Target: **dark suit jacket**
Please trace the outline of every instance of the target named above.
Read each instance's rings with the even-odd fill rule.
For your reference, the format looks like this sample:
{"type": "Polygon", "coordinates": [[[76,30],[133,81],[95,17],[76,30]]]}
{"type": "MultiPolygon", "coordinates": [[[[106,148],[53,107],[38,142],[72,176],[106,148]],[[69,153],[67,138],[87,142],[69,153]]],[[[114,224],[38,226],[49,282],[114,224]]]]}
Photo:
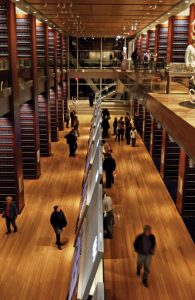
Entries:
{"type": "MultiPolygon", "coordinates": [[[[10,218],[13,220],[15,220],[18,214],[18,213],[15,203],[11,203],[10,208],[10,218]]],[[[6,218],[6,203],[4,206],[4,215],[6,218]]]]}

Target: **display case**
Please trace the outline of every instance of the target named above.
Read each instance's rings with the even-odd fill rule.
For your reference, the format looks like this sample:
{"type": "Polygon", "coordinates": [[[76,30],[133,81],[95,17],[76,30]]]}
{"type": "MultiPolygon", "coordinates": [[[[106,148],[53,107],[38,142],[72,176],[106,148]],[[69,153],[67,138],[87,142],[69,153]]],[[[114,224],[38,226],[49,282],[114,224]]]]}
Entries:
{"type": "Polygon", "coordinates": [[[179,16],[172,18],[173,26],[172,46],[171,62],[185,63],[185,51],[188,45],[188,41],[189,21],[189,17],[179,16]]]}

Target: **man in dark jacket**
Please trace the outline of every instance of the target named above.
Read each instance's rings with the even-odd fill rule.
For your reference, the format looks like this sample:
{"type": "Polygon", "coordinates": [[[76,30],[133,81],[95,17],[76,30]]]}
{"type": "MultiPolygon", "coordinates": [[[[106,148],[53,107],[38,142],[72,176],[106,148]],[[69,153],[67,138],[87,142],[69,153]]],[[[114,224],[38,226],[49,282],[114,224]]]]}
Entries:
{"type": "Polygon", "coordinates": [[[7,230],[6,234],[10,234],[11,233],[11,229],[10,225],[12,225],[14,229],[14,232],[17,232],[17,227],[15,221],[17,217],[17,213],[18,214],[16,206],[14,202],[13,203],[13,198],[11,196],[7,196],[6,199],[6,203],[5,203],[3,216],[4,216],[6,220],[6,224],[7,230]]]}
{"type": "Polygon", "coordinates": [[[103,163],[103,168],[106,174],[106,188],[111,188],[112,183],[114,183],[114,178],[113,173],[116,168],[116,163],[114,159],[113,159],[111,154],[109,153],[107,153],[105,157],[105,159],[103,163]]]}
{"type": "Polygon", "coordinates": [[[56,235],[56,244],[61,251],[62,242],[61,244],[60,240],[60,236],[62,232],[63,228],[67,226],[67,221],[65,216],[63,212],[58,205],[54,206],[54,210],[50,218],[50,222],[53,228],[56,235]]]}
{"type": "Polygon", "coordinates": [[[150,270],[151,260],[154,253],[155,248],[156,244],[155,236],[151,233],[151,229],[152,230],[150,225],[145,225],[144,228],[144,232],[136,237],[134,244],[134,248],[137,254],[138,254],[137,267],[137,275],[140,276],[141,271],[142,267],[144,267],[144,271],[142,279],[142,281],[145,287],[148,287],[148,277],[150,270]]]}
{"type": "Polygon", "coordinates": [[[69,146],[69,156],[73,157],[75,156],[75,152],[77,148],[77,136],[76,136],[77,134],[75,130],[76,129],[72,129],[67,135],[65,135],[66,140],[67,138],[67,143],[69,146]]]}

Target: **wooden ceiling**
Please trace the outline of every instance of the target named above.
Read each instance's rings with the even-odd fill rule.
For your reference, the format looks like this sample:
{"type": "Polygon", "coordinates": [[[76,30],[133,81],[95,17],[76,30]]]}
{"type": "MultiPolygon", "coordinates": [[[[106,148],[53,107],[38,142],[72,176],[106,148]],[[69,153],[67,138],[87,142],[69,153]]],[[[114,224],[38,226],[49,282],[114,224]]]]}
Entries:
{"type": "Polygon", "coordinates": [[[32,5],[35,9],[39,11],[49,20],[53,22],[64,30],[73,35],[100,36],[113,36],[127,34],[132,30],[136,33],[154,21],[159,17],[167,12],[176,5],[182,2],[181,0],[72,0],[71,2],[68,0],[27,0],[26,2],[32,5]]]}

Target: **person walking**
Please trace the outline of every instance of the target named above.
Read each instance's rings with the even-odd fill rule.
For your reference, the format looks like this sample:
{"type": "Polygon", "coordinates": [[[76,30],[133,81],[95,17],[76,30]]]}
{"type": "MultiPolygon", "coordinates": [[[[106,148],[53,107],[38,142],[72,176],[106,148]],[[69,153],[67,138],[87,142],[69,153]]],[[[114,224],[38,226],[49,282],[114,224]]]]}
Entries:
{"type": "Polygon", "coordinates": [[[105,116],[102,121],[102,130],[103,128],[102,133],[102,137],[104,138],[108,138],[109,136],[109,130],[110,126],[109,123],[108,118],[109,117],[105,116]]]}
{"type": "Polygon", "coordinates": [[[5,217],[7,230],[6,234],[10,234],[11,232],[11,225],[12,225],[14,229],[14,233],[18,232],[17,231],[16,220],[18,213],[15,203],[13,201],[13,197],[9,196],[7,196],[6,199],[3,212],[3,217],[5,217]]]}
{"type": "Polygon", "coordinates": [[[66,128],[70,128],[69,127],[70,116],[68,112],[65,114],[65,118],[66,128]]]}
{"type": "Polygon", "coordinates": [[[136,143],[136,141],[137,131],[135,127],[132,127],[130,134],[130,137],[132,141],[132,147],[135,147],[136,143]]]}
{"type": "Polygon", "coordinates": [[[131,119],[129,113],[127,112],[125,116],[125,126],[127,127],[130,123],[131,119]]]}
{"type": "Polygon", "coordinates": [[[138,48],[135,48],[135,49],[132,53],[131,57],[134,67],[137,67],[139,55],[138,54],[138,48]]]}
{"type": "Polygon", "coordinates": [[[74,157],[75,155],[75,154],[77,147],[77,134],[75,130],[76,129],[72,129],[66,136],[65,134],[66,141],[67,139],[67,143],[69,146],[69,155],[70,157],[74,157]]]}
{"type": "Polygon", "coordinates": [[[89,95],[89,103],[90,107],[93,107],[94,99],[94,93],[91,92],[89,95]]]}
{"type": "Polygon", "coordinates": [[[63,230],[63,228],[67,226],[67,221],[63,211],[62,211],[58,205],[56,205],[55,207],[54,205],[54,210],[51,215],[50,220],[50,222],[53,228],[56,235],[56,244],[59,250],[63,249],[61,248],[62,244],[60,240],[60,237],[63,230]]]}
{"type": "Polygon", "coordinates": [[[114,224],[114,216],[112,204],[112,198],[108,195],[105,193],[104,192],[103,199],[103,205],[104,223],[104,238],[108,238],[111,239],[112,237],[112,227],[114,224]]]}
{"type": "Polygon", "coordinates": [[[111,153],[107,153],[105,157],[105,159],[103,163],[103,168],[106,174],[106,188],[111,188],[112,184],[113,182],[114,184],[114,178],[113,173],[116,168],[116,163],[114,159],[114,157],[113,159],[111,153]]]}
{"type": "Polygon", "coordinates": [[[134,242],[134,249],[138,256],[137,257],[137,276],[140,276],[142,267],[144,267],[144,272],[142,278],[142,282],[145,287],[148,287],[148,277],[150,270],[151,263],[152,257],[154,253],[156,245],[156,241],[155,237],[152,233],[152,229],[150,225],[145,225],[144,228],[143,233],[137,236],[134,242]]]}
{"type": "Polygon", "coordinates": [[[74,128],[76,132],[78,137],[80,136],[79,133],[79,121],[77,116],[75,116],[74,121],[74,128]]]}

